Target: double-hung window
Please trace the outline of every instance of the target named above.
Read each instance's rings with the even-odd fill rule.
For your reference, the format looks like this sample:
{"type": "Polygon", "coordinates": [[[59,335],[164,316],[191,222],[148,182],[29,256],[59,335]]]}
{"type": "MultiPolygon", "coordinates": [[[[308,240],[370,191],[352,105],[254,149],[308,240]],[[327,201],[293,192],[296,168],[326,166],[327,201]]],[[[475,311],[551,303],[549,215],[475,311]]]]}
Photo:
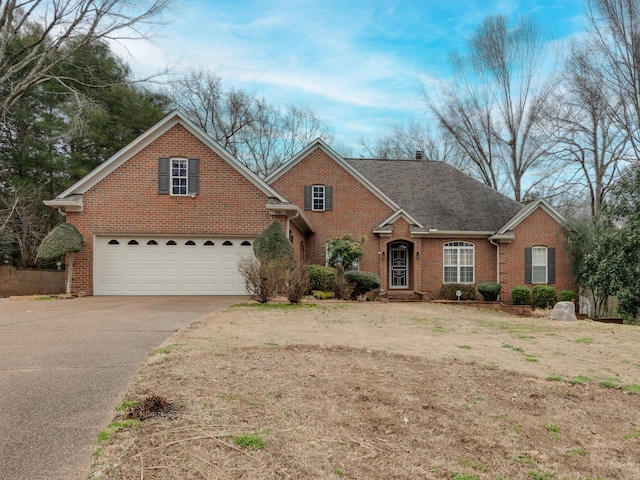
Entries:
{"type": "Polygon", "coordinates": [[[525,248],[525,283],[532,284],[551,284],[555,283],[555,248],[544,246],[533,246],[525,248]]]}
{"type": "Polygon", "coordinates": [[[474,283],[474,245],[467,242],[449,242],[444,245],[444,283],[474,283]]]}
{"type": "Polygon", "coordinates": [[[193,158],[175,157],[177,158],[160,157],[158,160],[158,193],[161,194],[175,196],[184,196],[189,195],[195,197],[199,191],[199,158],[193,158]]]}
{"type": "Polygon", "coordinates": [[[306,185],[304,188],[304,210],[318,212],[331,211],[333,208],[333,187],[320,184],[316,184],[314,185],[306,185]]]}
{"type": "Polygon", "coordinates": [[[175,159],[171,159],[171,195],[187,195],[188,170],[187,159],[173,158],[175,159]]]}
{"type": "Polygon", "coordinates": [[[312,188],[312,211],[325,211],[325,187],[321,185],[313,185],[312,188]]]}
{"type": "Polygon", "coordinates": [[[537,284],[547,284],[547,247],[532,247],[532,283],[537,284]]]}

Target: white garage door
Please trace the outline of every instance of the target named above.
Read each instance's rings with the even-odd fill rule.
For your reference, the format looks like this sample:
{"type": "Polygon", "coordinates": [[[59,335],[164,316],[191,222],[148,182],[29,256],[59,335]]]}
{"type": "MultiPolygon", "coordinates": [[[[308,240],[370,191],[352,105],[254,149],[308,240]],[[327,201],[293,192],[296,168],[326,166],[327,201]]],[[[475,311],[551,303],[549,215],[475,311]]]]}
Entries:
{"type": "Polygon", "coordinates": [[[244,258],[253,256],[253,239],[174,236],[97,236],[95,241],[94,258],[94,295],[242,295],[246,294],[243,280],[238,270],[238,263],[244,258]]]}

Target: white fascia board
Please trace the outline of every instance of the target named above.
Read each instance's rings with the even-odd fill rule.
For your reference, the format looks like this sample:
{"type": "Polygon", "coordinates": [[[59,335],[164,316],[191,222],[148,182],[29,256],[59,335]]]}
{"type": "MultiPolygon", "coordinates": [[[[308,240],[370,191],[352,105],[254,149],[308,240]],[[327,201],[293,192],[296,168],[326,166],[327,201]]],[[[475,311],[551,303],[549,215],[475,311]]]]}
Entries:
{"type": "Polygon", "coordinates": [[[502,227],[496,232],[496,235],[504,234],[507,232],[512,230],[516,227],[538,208],[542,208],[547,213],[558,223],[561,224],[565,222],[565,218],[544,200],[540,199],[524,207],[517,213],[502,227]]]}
{"type": "Polygon", "coordinates": [[[313,233],[314,231],[310,222],[298,205],[289,204],[291,203],[279,204],[267,203],[266,207],[268,210],[277,214],[284,213],[292,223],[305,233],[313,233]]]}
{"type": "Polygon", "coordinates": [[[491,236],[494,232],[492,231],[470,231],[448,230],[442,230],[433,229],[429,230],[411,230],[411,236],[414,237],[447,238],[482,238],[491,236]]]}
{"type": "Polygon", "coordinates": [[[315,149],[319,148],[349,173],[364,185],[368,189],[389,207],[395,211],[401,207],[393,201],[365,177],[350,165],[336,152],[322,140],[319,138],[309,144],[288,162],[283,165],[266,178],[266,182],[270,184],[296,165],[315,149]]]}
{"type": "Polygon", "coordinates": [[[403,209],[400,209],[396,211],[386,219],[381,222],[378,226],[374,228],[374,233],[390,231],[385,227],[394,223],[399,219],[404,218],[410,225],[414,225],[421,229],[425,227],[403,209]]]}
{"type": "Polygon", "coordinates": [[[42,201],[46,206],[57,209],[62,212],[81,212],[83,209],[83,205],[82,196],[74,196],[64,199],[57,199],[42,201]]]}

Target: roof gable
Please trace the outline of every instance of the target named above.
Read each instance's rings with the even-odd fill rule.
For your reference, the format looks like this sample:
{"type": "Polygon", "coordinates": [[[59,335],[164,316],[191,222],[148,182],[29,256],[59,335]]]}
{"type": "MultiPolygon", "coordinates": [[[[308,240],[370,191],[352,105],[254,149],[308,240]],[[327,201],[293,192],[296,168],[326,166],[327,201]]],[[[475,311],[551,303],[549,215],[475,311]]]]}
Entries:
{"type": "Polygon", "coordinates": [[[518,212],[501,227],[496,233],[498,235],[506,233],[513,230],[536,210],[536,209],[541,208],[558,223],[561,224],[565,222],[565,218],[544,200],[540,199],[527,205],[518,212]]]}
{"type": "Polygon", "coordinates": [[[134,156],[177,125],[181,125],[189,132],[245,177],[267,196],[286,202],[284,198],[265,182],[243,165],[225,149],[214,140],[205,132],[177,111],[173,111],[161,120],[77,182],[57,196],[55,200],[47,203],[54,203],[61,200],[82,195],[134,156]]]}
{"type": "Polygon", "coordinates": [[[302,161],[312,152],[317,149],[321,150],[329,157],[355,178],[391,209],[396,210],[401,207],[377,186],[355,169],[336,152],[323,141],[319,138],[312,142],[289,161],[283,165],[266,178],[266,183],[271,184],[277,180],[302,161]]]}

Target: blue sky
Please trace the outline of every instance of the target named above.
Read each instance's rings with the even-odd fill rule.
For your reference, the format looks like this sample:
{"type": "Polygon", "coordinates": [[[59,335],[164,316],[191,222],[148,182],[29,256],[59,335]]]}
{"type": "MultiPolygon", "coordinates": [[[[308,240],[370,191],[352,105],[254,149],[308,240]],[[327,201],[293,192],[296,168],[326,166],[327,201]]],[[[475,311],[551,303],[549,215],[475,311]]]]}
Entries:
{"type": "Polygon", "coordinates": [[[426,110],[419,90],[420,81],[433,85],[446,80],[448,55],[453,50],[464,51],[466,42],[486,15],[505,14],[514,19],[521,15],[534,15],[547,30],[551,41],[562,41],[584,30],[584,0],[424,0],[420,1],[360,0],[321,0],[315,1],[281,0],[260,1],[256,0],[178,0],[166,18],[169,22],[159,29],[152,42],[127,43],[127,51],[115,48],[129,63],[136,74],[142,76],[159,70],[168,64],[178,69],[196,68],[210,71],[222,77],[226,85],[246,89],[266,98],[271,104],[307,106],[335,129],[337,141],[353,149],[357,156],[362,136],[370,139],[386,133],[394,122],[425,119],[426,110]]]}

